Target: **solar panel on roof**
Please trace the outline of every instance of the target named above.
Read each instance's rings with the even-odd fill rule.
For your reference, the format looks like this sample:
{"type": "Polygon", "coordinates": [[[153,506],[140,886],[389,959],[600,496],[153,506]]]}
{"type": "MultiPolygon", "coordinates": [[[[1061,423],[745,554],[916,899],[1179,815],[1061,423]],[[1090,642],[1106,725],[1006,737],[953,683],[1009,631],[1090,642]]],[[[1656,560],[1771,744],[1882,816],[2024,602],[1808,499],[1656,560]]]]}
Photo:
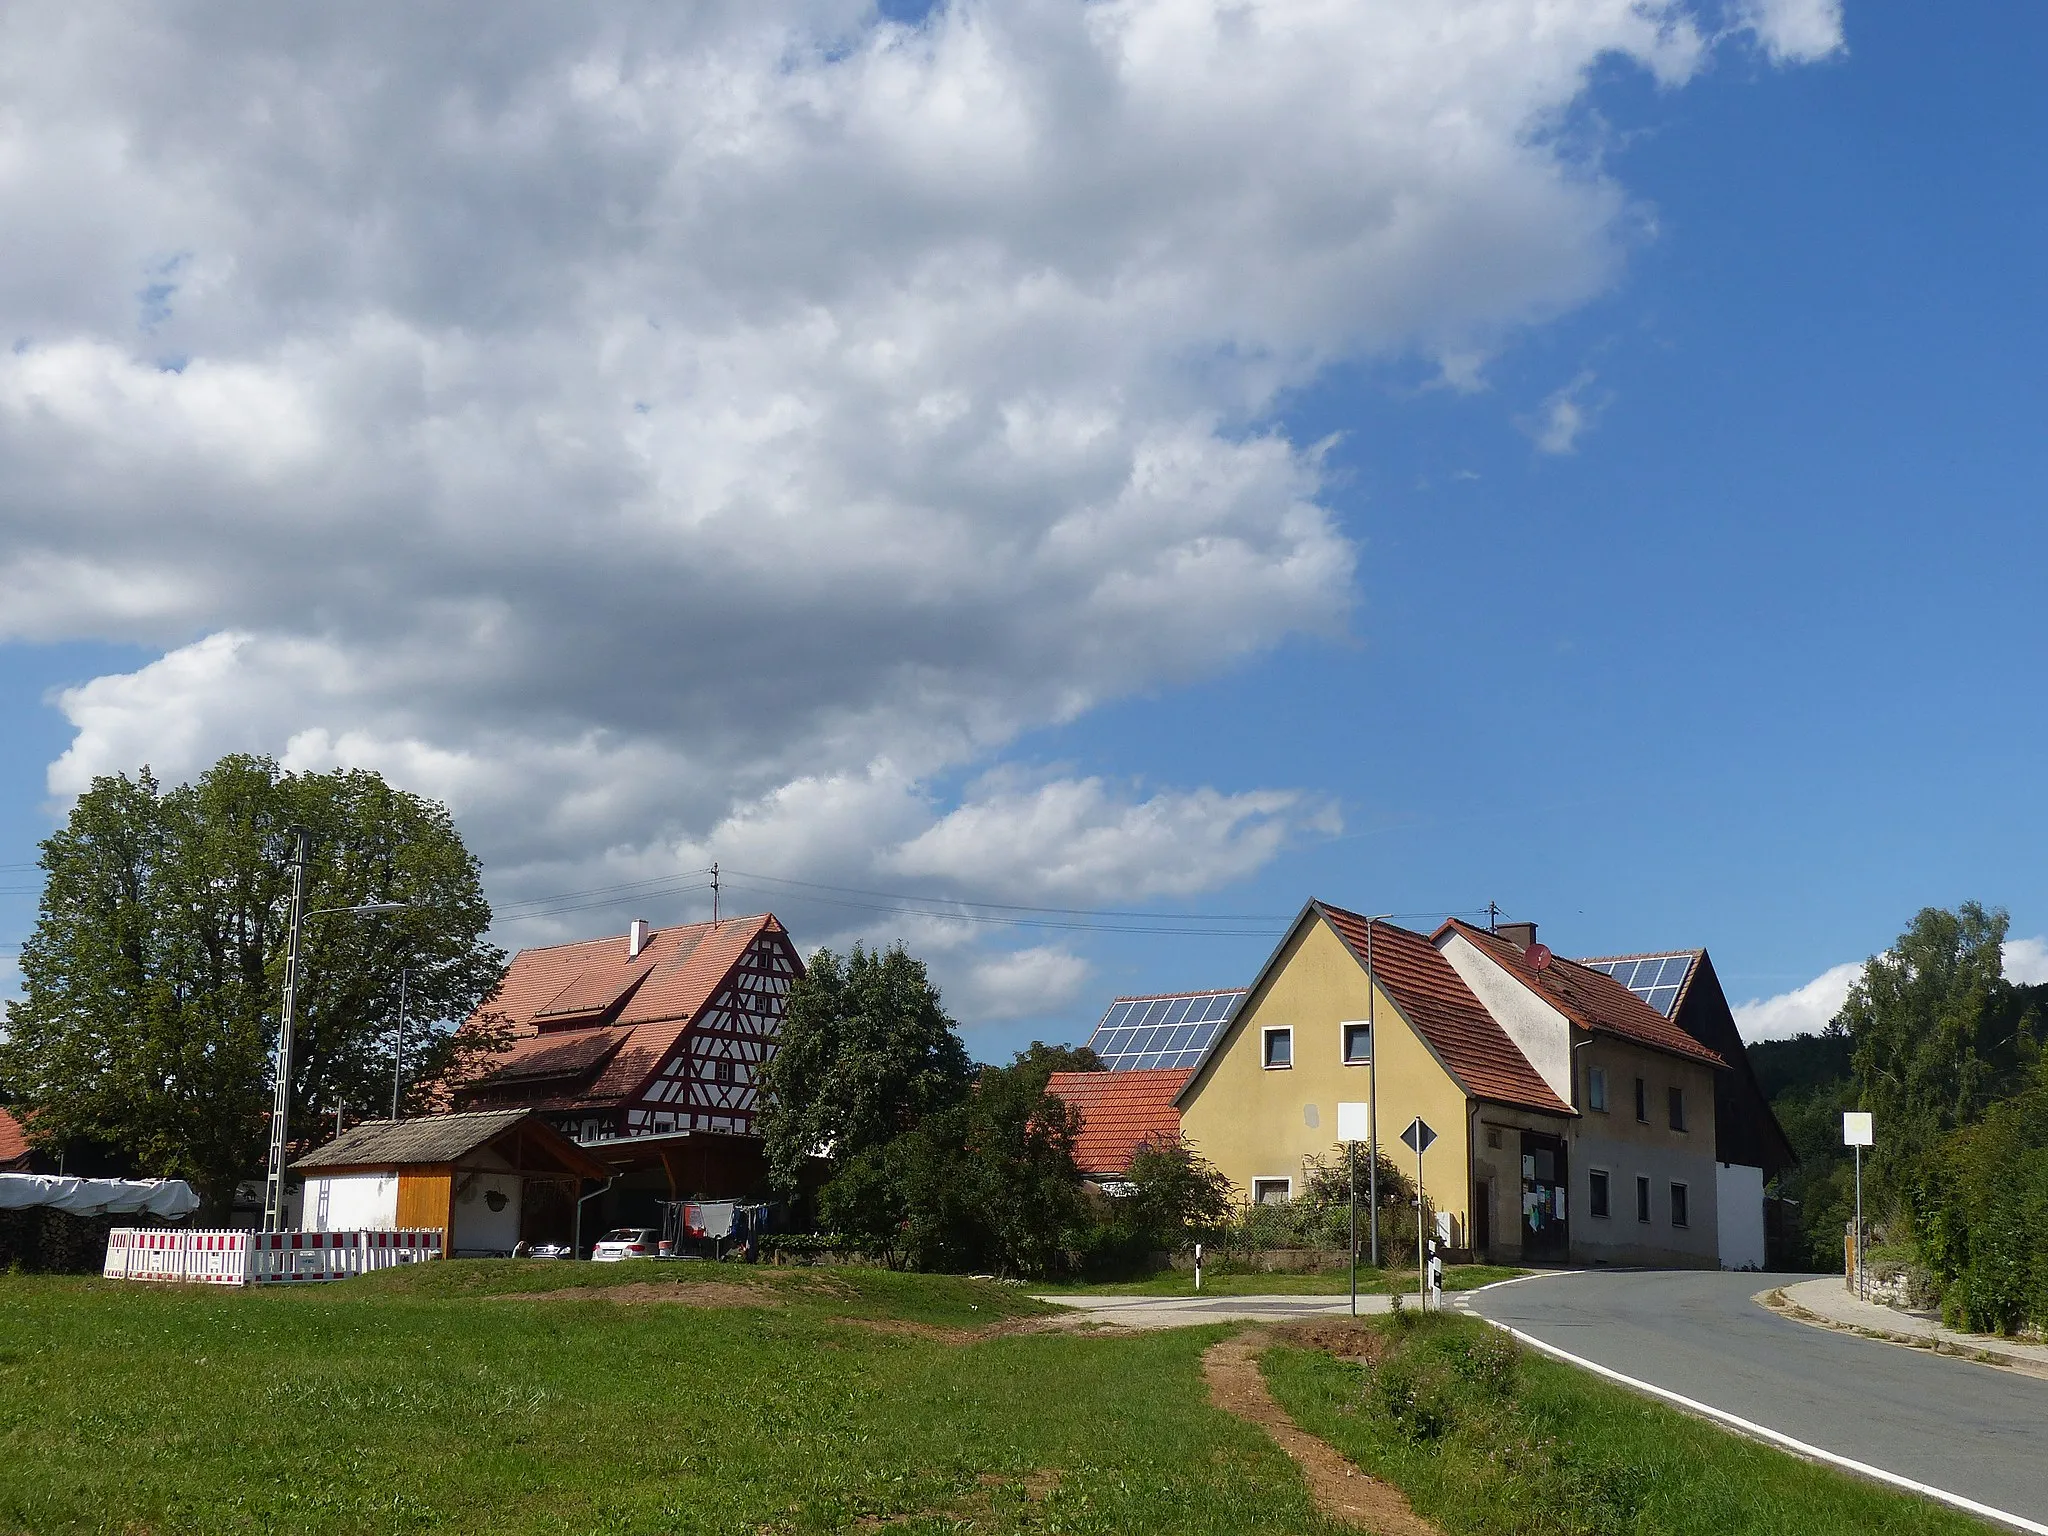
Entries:
{"type": "Polygon", "coordinates": [[[1608,974],[1667,1018],[1672,1016],[1680,990],[1693,958],[1689,953],[1631,959],[1589,962],[1587,967],[1608,974]]]}
{"type": "Polygon", "coordinates": [[[1232,1009],[1245,994],[1240,990],[1180,997],[1124,999],[1112,1004],[1087,1042],[1110,1070],[1192,1069],[1219,1035],[1232,1009]]]}

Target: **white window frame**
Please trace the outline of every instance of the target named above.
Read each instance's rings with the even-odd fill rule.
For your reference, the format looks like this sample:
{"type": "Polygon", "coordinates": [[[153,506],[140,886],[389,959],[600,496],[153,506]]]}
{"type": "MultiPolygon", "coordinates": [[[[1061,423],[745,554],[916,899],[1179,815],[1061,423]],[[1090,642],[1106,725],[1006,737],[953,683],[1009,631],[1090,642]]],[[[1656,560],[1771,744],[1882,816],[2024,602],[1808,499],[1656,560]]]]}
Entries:
{"type": "Polygon", "coordinates": [[[1374,1044],[1372,1037],[1373,1025],[1371,1021],[1352,1020],[1340,1022],[1339,1039],[1340,1061],[1345,1066],[1368,1066],[1372,1064],[1374,1044]],[[1353,1056],[1348,1049],[1353,1030],[1364,1032],[1368,1051],[1363,1056],[1353,1056]]]}
{"type": "Polygon", "coordinates": [[[1252,1196],[1252,1203],[1256,1205],[1275,1203],[1266,1201],[1261,1198],[1261,1186],[1281,1185],[1283,1189],[1283,1198],[1278,1204],[1291,1203],[1293,1179],[1287,1176],[1254,1176],[1251,1182],[1252,1196]]]}
{"type": "Polygon", "coordinates": [[[1609,1112],[1609,1104],[1607,1074],[1604,1065],[1588,1065],[1588,1110],[1605,1114],[1609,1112]]]}
{"type": "Polygon", "coordinates": [[[1593,1167],[1588,1169],[1589,1179],[1587,1211],[1590,1219],[1611,1220],[1613,1175],[1609,1168],[1593,1167]],[[1593,1181],[1595,1177],[1605,1179],[1607,1186],[1607,1209],[1603,1211],[1595,1209],[1595,1202],[1593,1198],[1594,1185],[1593,1181]]]}
{"type": "Polygon", "coordinates": [[[1684,1181],[1670,1181],[1671,1205],[1671,1225],[1675,1228],[1690,1229],[1690,1209],[1689,1184],[1684,1181]],[[1682,1205],[1685,1220],[1679,1220],[1682,1205]]]}
{"type": "Polygon", "coordinates": [[[1291,1070],[1294,1063],[1293,1026],[1263,1026],[1261,1032],[1261,1060],[1263,1070],[1291,1070]],[[1277,1063],[1273,1061],[1271,1042],[1275,1035],[1285,1036],[1287,1040],[1287,1061],[1277,1063]]]}

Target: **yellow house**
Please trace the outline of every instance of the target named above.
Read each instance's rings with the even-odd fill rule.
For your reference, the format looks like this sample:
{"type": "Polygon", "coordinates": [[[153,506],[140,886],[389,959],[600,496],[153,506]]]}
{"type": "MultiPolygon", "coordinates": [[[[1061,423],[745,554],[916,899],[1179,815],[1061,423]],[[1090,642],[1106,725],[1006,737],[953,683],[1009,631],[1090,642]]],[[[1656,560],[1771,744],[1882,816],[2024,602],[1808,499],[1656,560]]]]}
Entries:
{"type": "Polygon", "coordinates": [[[1305,1161],[1336,1150],[1339,1104],[1376,1104],[1381,1151],[1413,1167],[1399,1134],[1418,1116],[1437,1134],[1422,1163],[1425,1188],[1439,1213],[1449,1218],[1453,1248],[1505,1261],[1716,1264],[1715,1075],[1726,1063],[1607,974],[1550,955],[1525,924],[1494,933],[1452,921],[1428,936],[1311,900],[1198,1062],[1174,1101],[1185,1138],[1253,1201],[1286,1201],[1300,1188],[1305,1161]]]}

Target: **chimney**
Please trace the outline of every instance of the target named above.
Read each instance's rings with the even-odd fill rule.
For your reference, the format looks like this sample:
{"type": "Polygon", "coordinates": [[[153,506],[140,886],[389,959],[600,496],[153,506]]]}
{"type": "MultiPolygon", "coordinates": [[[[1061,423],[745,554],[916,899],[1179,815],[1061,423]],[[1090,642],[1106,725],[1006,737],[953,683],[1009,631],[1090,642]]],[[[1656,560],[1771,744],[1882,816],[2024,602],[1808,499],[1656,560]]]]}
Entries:
{"type": "Polygon", "coordinates": [[[634,919],[630,925],[628,936],[628,960],[636,959],[645,948],[650,935],[650,925],[645,919],[634,919]]]}
{"type": "Polygon", "coordinates": [[[1498,936],[1514,944],[1517,948],[1526,952],[1536,941],[1537,924],[1533,922],[1498,923],[1497,930],[1498,936]]]}

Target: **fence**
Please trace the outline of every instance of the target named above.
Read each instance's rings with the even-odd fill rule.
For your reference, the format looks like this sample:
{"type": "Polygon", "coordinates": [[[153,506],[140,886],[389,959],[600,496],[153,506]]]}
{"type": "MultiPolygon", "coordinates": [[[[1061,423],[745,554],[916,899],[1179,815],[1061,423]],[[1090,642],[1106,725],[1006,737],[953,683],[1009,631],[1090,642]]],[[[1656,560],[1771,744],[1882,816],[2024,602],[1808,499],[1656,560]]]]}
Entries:
{"type": "Polygon", "coordinates": [[[105,1278],[230,1285],[328,1281],[441,1257],[443,1234],[439,1229],[390,1231],[292,1232],[209,1231],[121,1228],[110,1232],[103,1274],[105,1278]]]}

